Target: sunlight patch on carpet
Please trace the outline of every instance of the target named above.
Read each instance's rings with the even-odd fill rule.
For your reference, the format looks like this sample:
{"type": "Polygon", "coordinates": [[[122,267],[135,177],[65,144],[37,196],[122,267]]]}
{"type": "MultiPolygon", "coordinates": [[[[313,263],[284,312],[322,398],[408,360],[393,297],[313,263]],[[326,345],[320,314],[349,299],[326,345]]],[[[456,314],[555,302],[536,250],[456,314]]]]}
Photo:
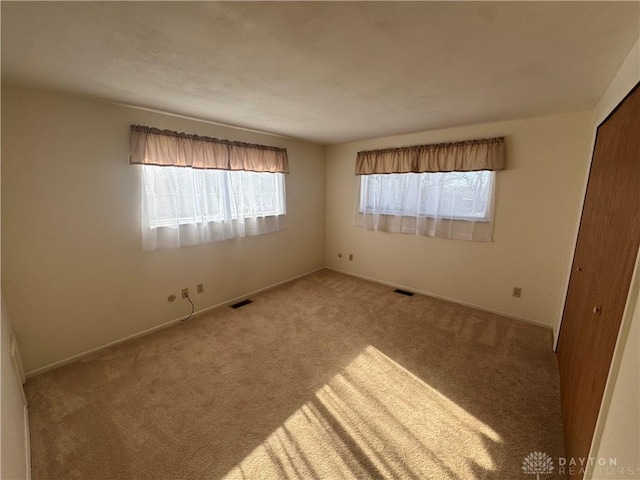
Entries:
{"type": "Polygon", "coordinates": [[[225,477],[230,480],[244,478],[408,478],[435,478],[439,479],[476,478],[497,468],[489,451],[502,441],[498,433],[372,346],[367,346],[350,364],[315,393],[315,398],[303,405],[225,477]]]}

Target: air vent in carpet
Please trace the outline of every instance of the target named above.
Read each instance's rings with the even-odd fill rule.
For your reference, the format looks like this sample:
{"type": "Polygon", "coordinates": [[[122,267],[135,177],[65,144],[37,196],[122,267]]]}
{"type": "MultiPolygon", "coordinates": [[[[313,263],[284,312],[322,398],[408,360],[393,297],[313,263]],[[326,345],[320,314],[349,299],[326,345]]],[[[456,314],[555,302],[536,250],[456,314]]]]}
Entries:
{"type": "Polygon", "coordinates": [[[252,301],[248,299],[247,299],[229,306],[234,309],[237,309],[244,306],[249,304],[253,302],[252,301]]]}
{"type": "Polygon", "coordinates": [[[414,293],[412,292],[407,291],[399,289],[397,289],[393,292],[396,293],[401,294],[407,296],[414,296],[414,293]]]}

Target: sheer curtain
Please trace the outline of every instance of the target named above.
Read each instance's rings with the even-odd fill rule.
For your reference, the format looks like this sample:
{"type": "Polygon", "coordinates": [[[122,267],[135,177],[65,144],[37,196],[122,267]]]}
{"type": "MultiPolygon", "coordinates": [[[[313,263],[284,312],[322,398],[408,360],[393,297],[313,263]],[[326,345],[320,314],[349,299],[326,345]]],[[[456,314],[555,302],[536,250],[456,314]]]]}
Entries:
{"type": "Polygon", "coordinates": [[[360,190],[358,210],[356,216],[356,225],[367,229],[399,233],[406,233],[460,240],[491,241],[493,210],[495,172],[481,171],[483,172],[419,173],[368,175],[360,176],[360,190]]]}
{"type": "Polygon", "coordinates": [[[213,170],[157,166],[142,166],[142,217],[143,249],[174,248],[261,234],[282,230],[285,226],[286,205],[283,173],[261,173],[241,171],[213,170]]]}

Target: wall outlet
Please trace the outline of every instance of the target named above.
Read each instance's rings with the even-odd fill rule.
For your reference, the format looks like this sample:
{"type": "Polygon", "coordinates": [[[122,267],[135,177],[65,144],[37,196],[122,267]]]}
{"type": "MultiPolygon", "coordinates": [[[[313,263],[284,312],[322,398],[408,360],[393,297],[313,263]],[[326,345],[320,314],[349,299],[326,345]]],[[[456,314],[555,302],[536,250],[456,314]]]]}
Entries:
{"type": "Polygon", "coordinates": [[[200,294],[204,292],[204,287],[202,283],[198,284],[197,285],[197,293],[200,294]]]}
{"type": "Polygon", "coordinates": [[[189,292],[188,288],[185,288],[181,290],[181,298],[184,299],[188,298],[189,294],[189,292]]]}
{"type": "Polygon", "coordinates": [[[176,296],[172,294],[167,297],[168,302],[172,302],[176,300],[176,296]]]}
{"type": "Polygon", "coordinates": [[[353,261],[353,254],[349,254],[349,261],[353,261]]]}
{"type": "Polygon", "coordinates": [[[512,296],[516,298],[521,298],[522,290],[522,288],[518,287],[513,287],[512,296]]]}

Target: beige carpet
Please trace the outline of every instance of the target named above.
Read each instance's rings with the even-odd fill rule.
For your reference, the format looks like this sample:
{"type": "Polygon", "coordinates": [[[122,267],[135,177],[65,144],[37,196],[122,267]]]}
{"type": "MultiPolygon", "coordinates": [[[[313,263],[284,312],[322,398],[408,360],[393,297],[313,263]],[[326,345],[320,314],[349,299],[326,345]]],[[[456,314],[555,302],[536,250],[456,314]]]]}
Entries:
{"type": "Polygon", "coordinates": [[[325,270],[254,297],[254,303],[236,310],[226,307],[29,380],[26,386],[30,409],[33,479],[144,479],[292,479],[389,478],[426,479],[531,479],[522,470],[523,457],[536,450],[556,458],[563,454],[558,375],[549,330],[423,296],[406,297],[393,292],[391,288],[325,270]]]}

